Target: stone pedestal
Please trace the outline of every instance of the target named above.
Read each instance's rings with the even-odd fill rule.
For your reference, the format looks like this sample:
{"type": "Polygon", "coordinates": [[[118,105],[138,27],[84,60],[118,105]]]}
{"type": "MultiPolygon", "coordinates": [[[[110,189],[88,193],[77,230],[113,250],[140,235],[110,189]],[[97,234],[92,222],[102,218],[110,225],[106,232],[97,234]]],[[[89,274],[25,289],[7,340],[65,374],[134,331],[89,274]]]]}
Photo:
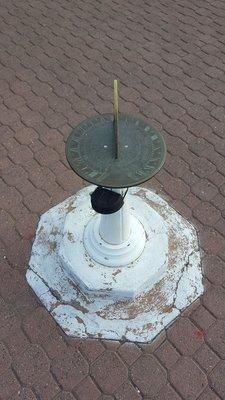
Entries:
{"type": "Polygon", "coordinates": [[[142,342],[150,341],[166,326],[179,315],[180,311],[192,303],[203,291],[197,235],[194,227],[157,195],[149,190],[138,187],[131,188],[127,194],[125,207],[116,213],[113,219],[97,215],[91,207],[90,195],[95,186],[89,186],[43,214],[39,223],[27,274],[27,280],[37,295],[51,314],[67,334],[82,337],[99,337],[109,339],[124,339],[142,342]],[[117,227],[127,221],[119,230],[120,234],[116,235],[117,227]]]}

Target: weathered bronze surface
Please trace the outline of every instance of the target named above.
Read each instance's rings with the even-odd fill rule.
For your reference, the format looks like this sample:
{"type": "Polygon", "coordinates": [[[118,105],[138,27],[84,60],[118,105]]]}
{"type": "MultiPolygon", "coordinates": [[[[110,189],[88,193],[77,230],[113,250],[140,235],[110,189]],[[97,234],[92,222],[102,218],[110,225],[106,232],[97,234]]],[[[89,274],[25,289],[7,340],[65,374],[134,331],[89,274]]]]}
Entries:
{"type": "Polygon", "coordinates": [[[118,126],[119,130],[119,157],[116,159],[116,143],[114,131],[114,114],[103,114],[87,119],[77,126],[73,130],[69,136],[66,145],[66,157],[72,169],[82,178],[87,181],[96,185],[111,188],[120,188],[138,185],[146,181],[158,172],[161,168],[165,160],[166,148],[163,137],[158,133],[148,124],[143,120],[128,114],[120,113],[118,126]]]}

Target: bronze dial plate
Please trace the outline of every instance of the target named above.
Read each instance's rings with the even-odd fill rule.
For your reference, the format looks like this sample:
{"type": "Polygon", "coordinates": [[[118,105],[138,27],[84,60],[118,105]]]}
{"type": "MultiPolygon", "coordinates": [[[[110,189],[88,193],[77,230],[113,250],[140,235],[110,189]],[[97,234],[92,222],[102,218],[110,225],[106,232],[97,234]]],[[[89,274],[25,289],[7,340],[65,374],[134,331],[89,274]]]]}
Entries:
{"type": "Polygon", "coordinates": [[[138,185],[146,181],[158,172],[164,164],[166,152],[166,147],[163,137],[158,133],[147,123],[143,120],[132,115],[119,113],[119,151],[118,158],[116,158],[116,140],[114,130],[114,118],[113,114],[104,114],[95,116],[87,119],[74,128],[68,138],[66,145],[66,157],[72,169],[82,178],[87,181],[96,185],[111,188],[120,188],[138,185]]]}

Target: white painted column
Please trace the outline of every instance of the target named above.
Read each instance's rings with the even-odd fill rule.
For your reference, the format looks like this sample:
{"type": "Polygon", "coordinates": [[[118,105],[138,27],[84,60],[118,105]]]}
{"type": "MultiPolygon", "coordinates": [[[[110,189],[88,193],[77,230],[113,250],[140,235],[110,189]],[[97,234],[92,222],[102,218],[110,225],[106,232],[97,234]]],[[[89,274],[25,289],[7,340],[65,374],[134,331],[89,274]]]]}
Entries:
{"type": "MultiPolygon", "coordinates": [[[[131,221],[127,203],[126,195],[124,199],[124,204],[122,208],[118,211],[112,214],[101,215],[101,219],[99,227],[99,233],[102,239],[106,242],[113,245],[118,245],[129,239],[130,234],[131,230],[131,221]]],[[[113,189],[113,191],[119,193],[123,196],[125,195],[126,189],[113,189]]]]}
{"type": "MultiPolygon", "coordinates": [[[[104,215],[97,214],[92,218],[91,218],[84,231],[84,245],[91,258],[95,261],[105,266],[114,267],[123,266],[127,265],[137,259],[141,254],[145,246],[146,238],[145,230],[143,226],[136,216],[129,212],[129,206],[127,203],[128,201],[125,195],[124,204],[120,210],[112,214],[104,215]]],[[[124,195],[126,190],[127,189],[112,189],[124,195]]]]}

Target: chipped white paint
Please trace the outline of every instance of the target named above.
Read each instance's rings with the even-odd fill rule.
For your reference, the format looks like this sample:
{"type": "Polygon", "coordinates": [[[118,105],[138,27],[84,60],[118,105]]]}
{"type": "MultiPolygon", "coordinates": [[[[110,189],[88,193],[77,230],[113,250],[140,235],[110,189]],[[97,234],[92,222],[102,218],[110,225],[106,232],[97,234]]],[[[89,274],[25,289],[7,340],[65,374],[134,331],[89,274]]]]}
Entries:
{"type": "Polygon", "coordinates": [[[70,335],[82,337],[101,337],[109,339],[125,339],[133,341],[146,342],[151,340],[166,326],[186,307],[202,294],[203,290],[197,236],[194,228],[162,199],[157,195],[149,190],[137,187],[130,189],[128,196],[129,211],[143,226],[147,237],[146,244],[139,258],[130,264],[121,266],[119,262],[113,267],[106,267],[91,259],[83,243],[84,232],[90,221],[99,218],[91,208],[89,194],[95,188],[91,186],[82,190],[42,215],[38,227],[27,274],[27,280],[37,295],[64,331],[70,335]]]}

